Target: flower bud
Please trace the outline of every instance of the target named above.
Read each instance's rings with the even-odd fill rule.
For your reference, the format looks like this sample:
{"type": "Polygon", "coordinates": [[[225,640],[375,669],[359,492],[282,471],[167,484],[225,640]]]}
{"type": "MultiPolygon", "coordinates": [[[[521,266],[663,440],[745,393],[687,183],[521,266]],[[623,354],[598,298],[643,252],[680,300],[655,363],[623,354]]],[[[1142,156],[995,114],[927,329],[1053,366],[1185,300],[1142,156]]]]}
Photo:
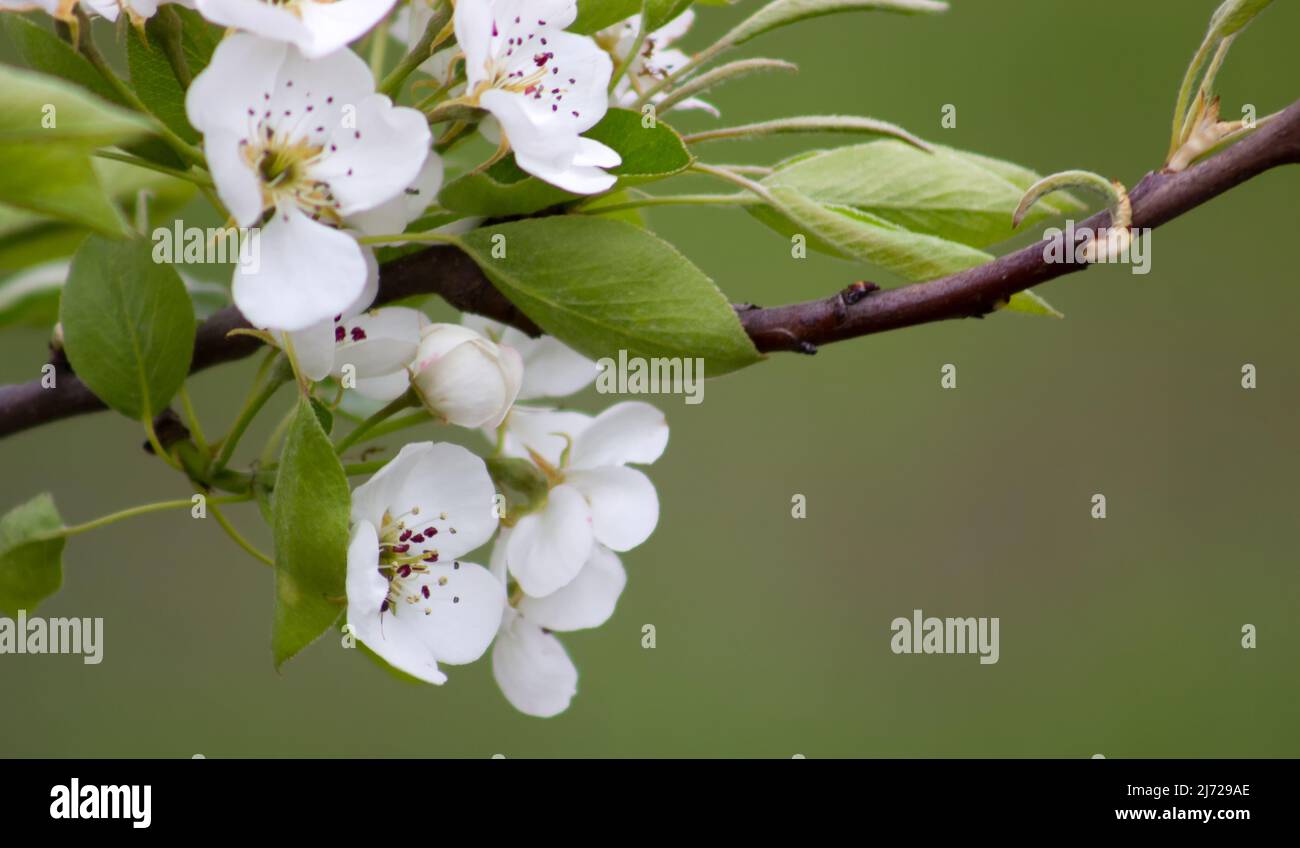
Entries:
{"type": "Polygon", "coordinates": [[[465,326],[449,324],[431,324],[423,329],[415,362],[411,367],[411,383],[420,400],[433,415],[450,423],[466,427],[496,427],[504,420],[520,389],[523,372],[522,358],[512,347],[496,344],[465,326]]]}

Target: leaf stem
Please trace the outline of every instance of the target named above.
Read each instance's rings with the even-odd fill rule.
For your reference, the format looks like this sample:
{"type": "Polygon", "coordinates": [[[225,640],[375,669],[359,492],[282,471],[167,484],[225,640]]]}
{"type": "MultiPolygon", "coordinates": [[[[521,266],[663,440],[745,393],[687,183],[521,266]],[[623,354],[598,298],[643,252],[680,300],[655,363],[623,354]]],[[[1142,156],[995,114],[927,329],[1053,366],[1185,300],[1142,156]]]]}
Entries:
{"type": "Polygon", "coordinates": [[[274,561],[267,555],[250,543],[227,519],[215,503],[209,500],[208,505],[213,515],[222,528],[236,544],[248,553],[268,566],[274,567],[274,561]]]}
{"type": "MultiPolygon", "coordinates": [[[[425,61],[430,57],[438,39],[450,19],[450,10],[444,2],[433,15],[420,38],[394,69],[384,76],[377,89],[379,93],[394,97],[401,88],[406,79],[425,61]]],[[[379,71],[374,69],[377,77],[379,71]]]]}
{"type": "MultiPolygon", "coordinates": [[[[133,109],[149,117],[152,121],[154,131],[184,159],[194,164],[202,165],[205,161],[202,151],[188,143],[154,116],[136,94],[116,73],[95,47],[92,38],[81,38],[77,48],[115,92],[133,109]]],[[[90,29],[88,20],[79,8],[76,13],[82,29],[88,33],[90,29]]]]}
{"type": "Polygon", "coordinates": [[[210,450],[187,388],[186,383],[182,383],[178,393],[186,420],[187,425],[199,450],[204,454],[209,454],[210,450]]]}
{"type": "Polygon", "coordinates": [[[215,475],[224,469],[231,458],[242,436],[264,406],[281,386],[290,379],[283,368],[273,370],[260,387],[255,387],[246,400],[230,432],[220,443],[220,449],[209,473],[215,475]]]}
{"type": "Polygon", "coordinates": [[[429,231],[418,233],[394,234],[363,236],[357,239],[360,244],[369,245],[398,244],[406,242],[455,243],[456,237],[451,235],[434,231],[429,231]]]}
{"type": "Polygon", "coordinates": [[[640,20],[638,32],[630,49],[621,60],[611,76],[607,91],[611,93],[615,90],[617,84],[627,72],[632,62],[639,53],[647,35],[648,21],[648,0],[642,0],[640,8],[640,20]]]}
{"type": "Polygon", "coordinates": [[[99,150],[93,154],[99,158],[122,162],[140,168],[150,170],[192,183],[197,186],[211,188],[215,186],[211,178],[191,171],[185,171],[152,162],[143,158],[109,150],[99,150]]]}
{"type": "Polygon", "coordinates": [[[412,389],[408,391],[358,424],[350,433],[336,444],[335,449],[336,454],[341,456],[345,451],[360,441],[379,425],[399,411],[420,404],[412,389]]]}
{"type": "Polygon", "coordinates": [[[720,205],[735,206],[753,205],[762,202],[748,193],[734,194],[693,194],[646,196],[622,202],[601,204],[597,203],[582,205],[572,210],[584,214],[604,214],[646,207],[663,206],[682,206],[720,205]]]}
{"type": "MultiPolygon", "coordinates": [[[[81,524],[65,527],[37,536],[36,539],[43,540],[73,536],[103,527],[122,520],[150,513],[171,509],[192,507],[194,503],[192,498],[170,500],[149,503],[121,510],[81,524]]],[[[245,502],[251,498],[247,495],[233,495],[228,497],[208,498],[208,504],[245,502]]]]}

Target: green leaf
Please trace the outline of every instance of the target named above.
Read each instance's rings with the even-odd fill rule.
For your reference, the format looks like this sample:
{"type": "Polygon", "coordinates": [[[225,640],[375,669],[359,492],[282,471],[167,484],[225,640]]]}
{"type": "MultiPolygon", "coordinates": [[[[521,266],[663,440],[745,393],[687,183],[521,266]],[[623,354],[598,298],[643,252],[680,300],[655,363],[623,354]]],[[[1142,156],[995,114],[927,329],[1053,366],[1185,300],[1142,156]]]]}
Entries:
{"type": "Polygon", "coordinates": [[[274,662],[277,668],[328,630],[344,609],[336,600],[345,597],[345,588],[349,531],[350,495],[346,475],[311,403],[301,398],[283,445],[272,507],[275,548],[275,575],[276,597],[272,643],[274,662]]]}
{"type": "Polygon", "coordinates": [[[0,611],[14,617],[19,610],[31,611],[44,599],[58,591],[62,581],[62,554],[66,539],[62,536],[44,537],[63,528],[63,522],[50,495],[42,494],[11,510],[0,518],[0,611]]]}
{"type": "Polygon", "coordinates": [[[323,431],[328,435],[332,432],[334,419],[332,411],[323,403],[314,397],[309,400],[313,410],[323,431]]]}
{"type": "Polygon", "coordinates": [[[1208,37],[1216,39],[1226,38],[1238,32],[1246,26],[1273,1],[1271,0],[1225,0],[1212,17],[1208,37]]]}
{"type": "MultiPolygon", "coordinates": [[[[640,12],[642,0],[578,0],[578,16],[568,30],[577,33],[588,34],[610,26],[640,12]]],[[[654,31],[684,12],[691,4],[692,0],[647,0],[647,31],[654,31]]]]}
{"type": "Polygon", "coordinates": [[[68,263],[56,261],[34,267],[0,281],[0,327],[15,324],[34,326],[51,326],[57,319],[59,297],[68,271],[68,263]]]}
{"type": "MultiPolygon", "coordinates": [[[[817,203],[854,208],[909,230],[976,247],[984,247],[1013,237],[1012,216],[1024,192],[1007,180],[957,152],[943,148],[927,153],[897,141],[885,140],[826,151],[782,167],[762,181],[766,186],[791,188],[817,203]]],[[[1038,208],[1021,226],[1021,230],[1052,216],[1054,212],[1038,208]]]]}
{"type": "MultiPolygon", "coordinates": [[[[646,183],[681,173],[694,161],[677,131],[660,120],[651,128],[643,128],[641,114],[623,109],[610,109],[600,123],[586,133],[587,137],[606,144],[620,153],[623,163],[608,171],[619,178],[614,190],[646,183]]],[[[485,171],[470,173],[449,183],[439,195],[439,204],[445,208],[468,214],[494,216],[527,215],[552,206],[581,199],[581,195],[572,194],[525,173],[511,155],[485,171]]]]}
{"type": "Polygon", "coordinates": [[[590,216],[550,216],[475,230],[457,240],[503,293],[544,330],[596,360],[626,350],[629,356],[703,358],[707,375],[714,376],[747,366],[761,359],[728,302],[708,277],[671,246],[650,233],[627,223],[590,216]],[[504,244],[505,258],[493,258],[494,246],[504,244]]]}
{"type": "Polygon", "coordinates": [[[1061,319],[1066,316],[1040,296],[1030,290],[1026,290],[1017,293],[1011,297],[1005,309],[1009,311],[1061,319]]]}
{"type": "Polygon", "coordinates": [[[136,420],[159,413],[169,403],[189,372],[195,336],[195,319],[189,296],[177,272],[170,265],[155,263],[149,243],[140,240],[113,241],[92,235],[77,252],[64,290],[60,312],[66,352],[75,372],[99,398],[109,406],[136,420]]]}
{"type": "Polygon", "coordinates": [[[121,143],[148,133],[151,126],[145,118],[112,105],[58,79],[0,65],[0,202],[65,219],[115,235],[127,232],[123,219],[106,195],[88,156],[94,148],[121,143]]]}
{"type": "Polygon", "coordinates": [[[948,11],[947,3],[930,0],[775,0],[756,12],[724,36],[720,43],[732,46],[742,44],[768,31],[814,17],[843,12],[860,11],[884,11],[908,14],[937,13],[948,11]]]}
{"type": "MultiPolygon", "coordinates": [[[[1009,182],[1021,196],[1033,185],[1042,179],[1042,175],[1028,168],[1006,161],[974,153],[954,150],[950,148],[941,148],[964,158],[1009,182]]],[[[1087,206],[1071,193],[1058,191],[1054,194],[1040,199],[1037,205],[1052,211],[1057,217],[1086,210],[1087,206]]]]}
{"type": "Polygon", "coordinates": [[[994,257],[966,245],[923,233],[912,232],[875,215],[852,207],[819,203],[795,189],[783,186],[774,186],[769,190],[778,207],[764,206],[746,207],[755,217],[787,236],[802,234],[815,249],[845,258],[867,262],[892,272],[910,281],[934,279],[990,261],[994,257]]]}
{"type": "Polygon", "coordinates": [[[175,8],[161,11],[147,22],[144,39],[134,28],[127,35],[127,55],[132,87],[148,109],[179,136],[189,143],[197,143],[200,135],[189,123],[185,107],[185,93],[167,57],[164,47],[170,40],[178,37],[186,67],[192,78],[208,64],[220,38],[220,32],[189,10],[175,8]],[[180,13],[171,18],[168,11],[180,13]],[[179,33],[172,28],[179,27],[179,33]]]}
{"type": "MultiPolygon", "coordinates": [[[[129,105],[105,80],[89,61],[69,44],[51,31],[22,16],[11,14],[0,16],[0,25],[13,43],[25,65],[33,69],[65,80],[113,104],[129,109],[129,105]]],[[[172,167],[188,167],[165,143],[158,139],[146,138],[124,146],[129,151],[152,161],[172,167]]]]}

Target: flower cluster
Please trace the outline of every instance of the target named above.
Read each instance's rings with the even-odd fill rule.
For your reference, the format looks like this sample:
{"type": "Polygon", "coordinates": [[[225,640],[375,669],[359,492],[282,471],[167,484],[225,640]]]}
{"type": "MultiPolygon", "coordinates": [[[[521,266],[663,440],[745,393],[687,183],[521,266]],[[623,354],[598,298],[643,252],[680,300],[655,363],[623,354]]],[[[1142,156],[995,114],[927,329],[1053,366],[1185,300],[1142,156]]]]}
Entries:
{"type": "MultiPolygon", "coordinates": [[[[567,31],[577,16],[577,0],[412,0],[394,21],[399,39],[429,46],[425,68],[442,99],[430,109],[396,105],[389,95],[401,85],[383,85],[350,46],[393,12],[398,0],[83,0],[2,0],[0,10],[39,9],[72,24],[82,12],[143,26],[170,1],[228,29],[205,67],[189,82],[183,103],[221,212],[233,225],[258,231],[260,263],[235,267],[231,287],[234,303],[264,339],[282,349],[304,387],[329,379],[361,405],[422,406],[439,423],[483,430],[500,460],[525,468],[535,484],[531,499],[505,512],[488,464],[469,450],[449,443],[413,442],[353,491],[346,580],[347,624],[368,651],[408,675],[439,685],[447,679],[441,666],[473,662],[491,649],[494,675],[510,704],[531,715],[552,716],[566,709],[576,691],[577,671],[554,633],[599,626],[612,615],[627,578],[618,555],[644,543],[658,523],[656,488],[634,465],[652,464],[666,448],[668,428],[662,412],[645,403],[620,403],[595,416],[515,402],[563,398],[590,386],[597,376],[596,364],[551,337],[538,338],[468,315],[461,324],[433,323],[418,308],[377,307],[379,265],[371,244],[400,244],[408,226],[429,213],[445,180],[443,154],[470,127],[499,145],[497,158],[510,152],[523,171],[573,194],[598,194],[614,187],[621,154],[587,135],[613,105],[628,105],[653,81],[685,59],[667,47],[691,23],[689,14],[647,38],[633,57],[639,18],[592,37],[567,31]],[[466,558],[492,541],[489,568],[466,558]],[[438,139],[429,128],[442,114],[454,125],[438,139]],[[612,85],[616,65],[626,73],[612,85]]],[[[689,100],[681,108],[709,108],[689,100]]]]}
{"type": "Polygon", "coordinates": [[[502,456],[529,461],[546,484],[546,493],[526,514],[511,521],[502,514],[494,483],[483,460],[464,448],[446,443],[411,443],[353,493],[347,585],[349,627],[366,647],[400,671],[434,684],[447,680],[438,663],[463,664],[479,659],[492,643],[493,672],[505,696],[520,712],[549,717],[565,710],[576,691],[577,671],[554,633],[595,627],[609,620],[627,579],[618,554],[645,542],[658,522],[657,492],[645,475],[628,464],[651,464],[666,448],[668,428],[662,413],[646,403],[619,403],[595,417],[514,402],[573,394],[594,382],[597,366],[551,337],[535,339],[484,319],[466,317],[466,325],[423,324],[382,309],[365,319],[340,317],[333,364],[360,354],[379,371],[406,355],[412,358],[405,371],[413,392],[432,414],[449,423],[483,428],[502,456]],[[463,558],[495,536],[488,569],[463,558]]]}

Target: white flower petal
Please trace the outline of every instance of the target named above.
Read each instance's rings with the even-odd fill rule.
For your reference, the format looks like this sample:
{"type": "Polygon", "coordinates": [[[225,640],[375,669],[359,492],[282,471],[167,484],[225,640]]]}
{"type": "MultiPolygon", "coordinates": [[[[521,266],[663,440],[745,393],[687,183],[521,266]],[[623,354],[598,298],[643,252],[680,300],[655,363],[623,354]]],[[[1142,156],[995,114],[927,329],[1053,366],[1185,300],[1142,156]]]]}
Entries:
{"type": "Polygon", "coordinates": [[[548,630],[564,632],[597,627],[605,623],[612,615],[627,581],[626,573],[618,556],[602,545],[595,545],[590,557],[576,578],[567,585],[543,598],[524,597],[518,604],[518,610],[530,621],[548,630]]]}
{"type": "MultiPolygon", "coordinates": [[[[344,47],[367,32],[392,9],[397,0],[334,0],[330,2],[315,2],[304,0],[295,6],[309,35],[305,43],[298,44],[304,53],[311,57],[320,57],[344,47]]],[[[271,37],[282,37],[273,32],[265,34],[271,37]]]]}
{"type": "Polygon", "coordinates": [[[383,235],[403,232],[410,223],[420,217],[424,211],[436,198],[441,187],[444,175],[444,162],[436,152],[430,151],[414,182],[400,194],[371,209],[352,214],[348,220],[349,225],[368,235],[383,235]]]}
{"type": "MultiPolygon", "coordinates": [[[[301,373],[311,381],[320,381],[329,376],[334,367],[335,341],[334,320],[327,319],[298,332],[281,334],[288,337],[291,344],[301,373]]],[[[287,349],[287,343],[280,346],[287,349]]]]}
{"type": "MultiPolygon", "coordinates": [[[[418,310],[402,307],[385,307],[344,319],[334,326],[342,328],[343,341],[337,343],[334,359],[336,373],[341,374],[343,365],[351,365],[359,379],[381,376],[404,370],[415,359],[422,327],[428,324],[428,319],[418,310]]],[[[338,331],[331,329],[336,338],[338,331]]]]}
{"type": "Polygon", "coordinates": [[[571,468],[583,469],[631,463],[651,464],[661,456],[668,442],[669,430],[664,413],[649,404],[638,400],[619,403],[605,410],[576,438],[571,455],[571,468]]]}
{"type": "Polygon", "coordinates": [[[498,630],[506,602],[505,586],[486,569],[473,563],[458,562],[433,565],[417,584],[429,588],[429,599],[421,598],[414,604],[404,608],[401,612],[430,610],[422,624],[428,641],[438,661],[458,665],[470,663],[482,657],[498,630]]]}
{"type": "Polygon", "coordinates": [[[379,657],[397,669],[430,683],[443,684],[447,676],[439,670],[436,659],[426,640],[426,634],[420,627],[423,616],[395,614],[381,611],[388,592],[389,582],[378,570],[379,547],[375,526],[363,520],[353,528],[348,554],[346,588],[348,597],[347,620],[357,638],[379,657]]]}
{"type": "Polygon", "coordinates": [[[497,519],[493,511],[495,488],[482,460],[464,448],[453,444],[424,442],[405,445],[398,455],[365,483],[355,489],[352,496],[352,521],[368,521],[382,530],[385,515],[426,537],[424,541],[410,541],[412,551],[437,551],[442,562],[454,560],[477,548],[489,540],[496,529],[497,519]],[[439,531],[432,535],[422,532],[429,528],[439,531]]]}
{"type": "Polygon", "coordinates": [[[253,270],[241,264],[236,267],[232,284],[233,299],[245,317],[257,327],[296,332],[341,313],[359,297],[366,284],[367,265],[362,249],[351,236],[311,220],[293,205],[282,205],[261,232],[260,266],[253,270]]]}
{"type": "Polygon", "coordinates": [[[522,617],[508,613],[508,618],[496,640],[492,655],[493,675],[506,698],[519,712],[538,717],[551,717],[566,710],[577,690],[578,672],[558,639],[522,617]]]}
{"type": "MultiPolygon", "coordinates": [[[[508,457],[531,458],[530,451],[535,452],[551,465],[559,467],[563,453],[577,436],[588,427],[593,419],[582,413],[566,411],[555,411],[523,406],[514,406],[505,420],[506,433],[504,452],[508,457]]],[[[495,439],[495,433],[488,432],[489,439],[495,439]]]]}
{"type": "Polygon", "coordinates": [[[410,388],[409,375],[405,369],[401,369],[390,374],[356,379],[355,392],[365,398],[387,403],[396,399],[406,392],[410,388]]]}
{"type": "Polygon", "coordinates": [[[394,106],[387,96],[371,93],[355,104],[355,125],[337,130],[331,137],[331,151],[312,167],[310,175],[328,183],[339,206],[338,213],[347,216],[375,207],[395,197],[403,197],[405,190],[415,182],[429,155],[431,136],[425,116],[415,109],[394,106]]]}
{"type": "Polygon", "coordinates": [[[562,484],[550,490],[546,506],[541,511],[522,517],[512,530],[508,541],[507,556],[509,570],[527,595],[544,597],[566,585],[576,577],[590,556],[593,540],[591,509],[583,495],[573,486],[562,484]]]}
{"type": "Polygon", "coordinates": [[[617,551],[626,551],[636,547],[647,540],[657,525],[659,514],[659,504],[656,491],[648,477],[639,471],[623,466],[609,466],[593,469],[569,472],[566,477],[569,484],[580,491],[590,503],[594,536],[599,542],[617,551]]]}
{"type": "Polygon", "coordinates": [[[264,207],[262,187],[257,175],[249,165],[242,154],[243,137],[222,129],[213,129],[204,136],[204,149],[208,165],[219,197],[238,225],[247,227],[260,222],[264,207]]]}
{"type": "Polygon", "coordinates": [[[584,389],[594,381],[600,372],[597,364],[552,336],[544,335],[534,338],[513,327],[470,313],[462,315],[462,324],[498,343],[508,345],[518,351],[523,361],[524,371],[522,384],[517,400],[522,401],[545,397],[556,398],[568,396],[584,389]]]}
{"type": "MultiPolygon", "coordinates": [[[[186,93],[186,114],[194,128],[205,136],[221,129],[243,138],[249,127],[248,109],[264,103],[263,94],[274,93],[278,75],[288,49],[284,43],[262,39],[244,32],[223,39],[216,48],[206,70],[196,76],[186,93]]],[[[257,2],[258,11],[294,19],[286,10],[257,2]]],[[[200,0],[200,12],[210,20],[216,20],[203,11],[203,4],[235,2],[232,0],[200,0]]]]}

